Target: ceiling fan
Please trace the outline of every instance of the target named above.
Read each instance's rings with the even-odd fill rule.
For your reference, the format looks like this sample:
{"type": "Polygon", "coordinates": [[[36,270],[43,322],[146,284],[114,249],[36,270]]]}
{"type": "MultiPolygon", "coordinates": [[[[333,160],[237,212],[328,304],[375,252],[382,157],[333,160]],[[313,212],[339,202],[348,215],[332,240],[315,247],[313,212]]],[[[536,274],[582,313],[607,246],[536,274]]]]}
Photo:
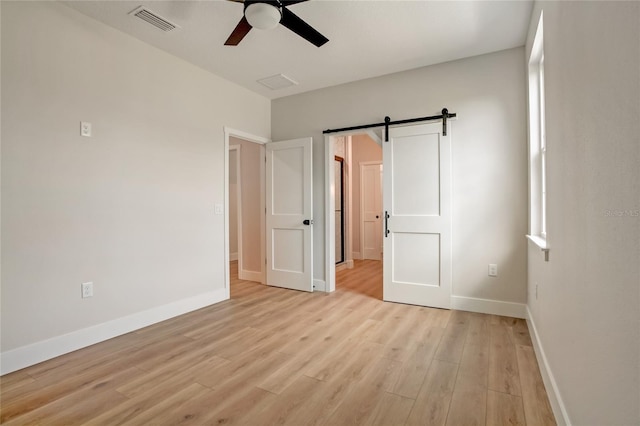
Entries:
{"type": "Polygon", "coordinates": [[[244,3],[244,15],[226,41],[224,45],[233,46],[237,46],[253,27],[260,29],[274,29],[279,23],[316,46],[319,47],[325,44],[329,40],[292,12],[286,7],[291,5],[303,2],[308,0],[230,0],[231,1],[244,3]]]}

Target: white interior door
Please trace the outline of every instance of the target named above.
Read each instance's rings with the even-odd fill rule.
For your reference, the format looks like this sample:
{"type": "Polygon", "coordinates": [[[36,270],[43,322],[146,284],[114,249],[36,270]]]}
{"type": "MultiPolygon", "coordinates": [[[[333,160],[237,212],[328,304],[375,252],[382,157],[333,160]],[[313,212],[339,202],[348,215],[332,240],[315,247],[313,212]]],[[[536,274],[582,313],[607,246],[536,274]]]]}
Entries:
{"type": "Polygon", "coordinates": [[[361,235],[362,259],[382,260],[382,218],[383,214],[382,209],[382,163],[377,163],[361,163],[360,171],[361,193],[361,235]]]}
{"type": "Polygon", "coordinates": [[[268,143],[266,147],[266,204],[267,284],[296,290],[313,291],[312,256],[312,218],[312,138],[268,143]]]}
{"type": "Polygon", "coordinates": [[[384,189],[383,194],[387,226],[384,239],[384,263],[383,296],[384,300],[403,303],[444,308],[450,308],[451,288],[451,161],[450,136],[443,136],[441,122],[389,129],[389,142],[383,142],[384,189]]]}

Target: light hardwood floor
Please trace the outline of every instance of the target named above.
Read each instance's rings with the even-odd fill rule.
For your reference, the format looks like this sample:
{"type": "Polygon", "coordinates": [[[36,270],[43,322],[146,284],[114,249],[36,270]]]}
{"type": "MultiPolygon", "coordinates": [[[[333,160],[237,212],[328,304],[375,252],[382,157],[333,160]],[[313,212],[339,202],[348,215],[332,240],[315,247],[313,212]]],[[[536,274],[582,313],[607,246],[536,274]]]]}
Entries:
{"type": "Polygon", "coordinates": [[[237,280],[237,265],[232,265],[232,299],[48,361],[1,377],[0,421],[7,424],[88,425],[173,425],[180,424],[315,425],[370,424],[387,425],[555,425],[525,322],[510,318],[381,302],[381,264],[375,261],[357,261],[355,269],[338,272],[338,290],[332,294],[295,292],[237,280]]]}

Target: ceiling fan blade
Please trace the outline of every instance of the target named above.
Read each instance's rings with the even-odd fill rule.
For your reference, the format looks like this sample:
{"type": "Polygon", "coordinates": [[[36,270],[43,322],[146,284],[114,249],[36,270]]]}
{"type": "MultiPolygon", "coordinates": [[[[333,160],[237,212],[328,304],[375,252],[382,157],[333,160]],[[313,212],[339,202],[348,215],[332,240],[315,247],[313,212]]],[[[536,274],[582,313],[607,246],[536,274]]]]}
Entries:
{"type": "MultiPolygon", "coordinates": [[[[288,6],[308,1],[309,0],[280,0],[281,5],[284,6],[288,6]]],[[[239,0],[234,0],[237,1],[239,0]]]]}
{"type": "Polygon", "coordinates": [[[316,46],[319,47],[325,44],[329,40],[292,12],[287,9],[288,8],[282,7],[282,19],[280,23],[284,26],[305,39],[316,46]]]}
{"type": "Polygon", "coordinates": [[[231,34],[226,41],[224,45],[233,46],[237,46],[252,28],[252,27],[249,23],[244,16],[243,16],[231,34]]]}

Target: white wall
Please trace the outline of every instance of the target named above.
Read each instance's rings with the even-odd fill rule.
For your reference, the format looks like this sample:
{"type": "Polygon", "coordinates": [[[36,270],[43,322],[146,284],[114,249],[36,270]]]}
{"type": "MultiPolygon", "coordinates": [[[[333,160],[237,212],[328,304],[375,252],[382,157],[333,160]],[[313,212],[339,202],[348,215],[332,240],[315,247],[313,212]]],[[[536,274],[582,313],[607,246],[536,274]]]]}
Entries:
{"type": "MultiPolygon", "coordinates": [[[[1,163],[2,143],[2,127],[1,125],[2,121],[1,112],[2,86],[0,83],[0,188],[2,188],[2,167],[1,163]]],[[[2,242],[2,226],[0,226],[0,308],[2,305],[2,293],[1,289],[2,275],[2,242]]],[[[0,27],[0,79],[1,81],[2,59],[2,54],[1,56],[2,48],[2,32],[0,27]]],[[[0,193],[0,223],[2,223],[2,203],[1,190],[0,193]]],[[[0,2],[0,24],[2,21],[2,2],[0,2]]],[[[0,311],[0,333],[2,329],[2,316],[0,311]]],[[[1,352],[1,346],[0,348],[0,354],[1,352]]],[[[1,341],[1,335],[0,338],[1,341]]]]}
{"type": "Polygon", "coordinates": [[[272,139],[279,140],[308,136],[314,137],[314,251],[314,277],[324,280],[324,141],[321,130],[383,121],[386,114],[395,120],[438,114],[443,107],[458,114],[459,119],[451,124],[453,151],[453,272],[453,294],[460,296],[522,303],[526,303],[526,261],[527,199],[526,115],[524,48],[509,50],[352,83],[274,100],[272,104],[272,139]],[[498,263],[499,275],[496,279],[487,276],[488,263],[498,263]]]}
{"type": "MultiPolygon", "coordinates": [[[[159,307],[185,302],[180,307],[209,304],[224,292],[224,215],[214,215],[214,203],[224,203],[224,125],[267,137],[270,133],[270,101],[89,18],[61,4],[52,2],[2,2],[2,288],[2,334],[3,372],[8,370],[7,362],[26,355],[18,349],[23,348],[37,361],[39,351],[47,352],[47,339],[64,339],[59,351],[72,349],[75,333],[88,327],[116,322],[121,332],[141,318],[159,307]],[[93,281],[95,297],[80,299],[80,283],[93,281]],[[93,138],[79,137],[79,121],[93,122],[93,138]]],[[[101,327],[102,336],[110,334],[101,327]]]]}
{"type": "Polygon", "coordinates": [[[640,121],[640,4],[635,2],[540,2],[534,8],[527,52],[529,52],[540,13],[544,8],[544,35],[546,92],[548,216],[547,224],[550,260],[545,262],[539,249],[529,246],[529,310],[545,357],[547,364],[543,366],[555,381],[556,389],[547,380],[547,389],[554,400],[556,417],[560,423],[567,422],[576,425],[605,425],[640,424],[640,121]]]}
{"type": "Polygon", "coordinates": [[[230,260],[237,260],[238,256],[238,218],[238,206],[238,193],[239,189],[238,180],[238,158],[239,154],[237,149],[230,149],[229,152],[229,248],[230,260]]]}

